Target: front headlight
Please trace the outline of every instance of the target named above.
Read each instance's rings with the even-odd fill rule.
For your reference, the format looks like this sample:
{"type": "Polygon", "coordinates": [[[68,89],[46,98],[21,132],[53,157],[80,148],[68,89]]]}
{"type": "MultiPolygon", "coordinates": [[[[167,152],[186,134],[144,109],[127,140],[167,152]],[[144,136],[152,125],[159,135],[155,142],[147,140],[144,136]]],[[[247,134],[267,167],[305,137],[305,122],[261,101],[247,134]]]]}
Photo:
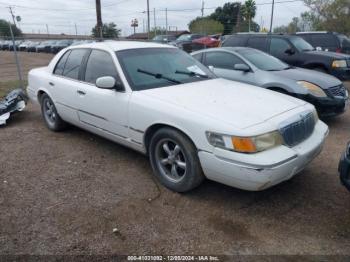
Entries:
{"type": "Polygon", "coordinates": [[[346,60],[334,60],[332,63],[332,68],[343,68],[347,67],[347,63],[346,60]]]}
{"type": "Polygon", "coordinates": [[[318,86],[310,82],[304,81],[297,81],[298,84],[303,87],[307,89],[311,95],[318,97],[327,97],[326,93],[318,86]]]}
{"type": "Polygon", "coordinates": [[[232,136],[210,132],[206,132],[206,134],[208,141],[212,146],[221,148],[242,153],[255,153],[260,152],[279,145],[283,145],[283,139],[278,131],[274,131],[262,135],[250,137],[244,137],[232,136]]]}

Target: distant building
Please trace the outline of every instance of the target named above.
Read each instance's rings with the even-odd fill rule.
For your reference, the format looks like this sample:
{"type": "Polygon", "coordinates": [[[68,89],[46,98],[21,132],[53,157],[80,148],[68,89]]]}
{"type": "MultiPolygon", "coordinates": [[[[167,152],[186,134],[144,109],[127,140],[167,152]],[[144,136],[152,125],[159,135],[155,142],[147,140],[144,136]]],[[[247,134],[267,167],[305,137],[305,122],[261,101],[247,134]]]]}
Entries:
{"type": "Polygon", "coordinates": [[[94,38],[92,36],[84,35],[76,35],[58,34],[43,34],[23,33],[21,37],[24,39],[41,40],[53,40],[58,39],[56,40],[65,39],[79,39],[83,40],[92,39],[94,38]]]}
{"type": "MultiPolygon", "coordinates": [[[[147,32],[145,33],[136,33],[126,37],[126,39],[133,40],[147,40],[148,38],[148,34],[147,32]]],[[[167,34],[169,35],[173,35],[177,37],[182,35],[185,34],[189,34],[190,32],[186,30],[180,30],[178,31],[168,31],[167,34]]]]}

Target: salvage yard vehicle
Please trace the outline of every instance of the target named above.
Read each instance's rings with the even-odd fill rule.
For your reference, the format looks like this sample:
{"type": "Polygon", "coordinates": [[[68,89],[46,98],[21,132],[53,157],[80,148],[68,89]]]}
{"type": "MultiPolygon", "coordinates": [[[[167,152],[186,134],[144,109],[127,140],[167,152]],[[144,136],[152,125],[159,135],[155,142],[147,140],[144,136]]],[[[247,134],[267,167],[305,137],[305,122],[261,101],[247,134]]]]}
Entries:
{"type": "Polygon", "coordinates": [[[73,43],[73,40],[62,40],[55,42],[51,47],[51,53],[55,54],[59,52],[61,50],[69,46],[73,43]]]}
{"type": "Polygon", "coordinates": [[[250,85],[218,78],[207,68],[189,55],[175,47],[160,44],[122,41],[109,41],[68,47],[55,56],[48,66],[31,70],[29,74],[27,91],[30,99],[40,104],[44,121],[49,129],[55,131],[64,130],[67,122],[148,155],[155,176],[164,185],[170,189],[179,192],[189,191],[197,186],[206,178],[231,186],[252,191],[265,189],[291,178],[304,169],[306,165],[316,157],[321,150],[328,132],[328,127],[318,117],[314,106],[306,102],[289,96],[250,85]]]}
{"type": "Polygon", "coordinates": [[[245,47],[228,47],[224,48],[207,49],[191,53],[195,58],[211,69],[217,76],[231,80],[238,81],[259,86],[279,92],[291,95],[304,100],[313,104],[321,117],[330,117],[338,115],[344,112],[347,108],[348,92],[341,81],[330,75],[306,69],[293,67],[270,55],[259,50],[245,47]]]}
{"type": "Polygon", "coordinates": [[[340,180],[343,185],[350,191],[350,143],[348,143],[345,151],[342,155],[340,161],[339,160],[338,171],[340,176],[340,180]]]}
{"type": "Polygon", "coordinates": [[[266,34],[260,33],[251,33],[249,34],[236,34],[229,37],[223,42],[222,47],[238,47],[238,46],[255,48],[268,53],[276,57],[290,65],[319,71],[333,75],[342,81],[350,81],[350,55],[332,52],[318,51],[301,37],[294,35],[266,34]]]}

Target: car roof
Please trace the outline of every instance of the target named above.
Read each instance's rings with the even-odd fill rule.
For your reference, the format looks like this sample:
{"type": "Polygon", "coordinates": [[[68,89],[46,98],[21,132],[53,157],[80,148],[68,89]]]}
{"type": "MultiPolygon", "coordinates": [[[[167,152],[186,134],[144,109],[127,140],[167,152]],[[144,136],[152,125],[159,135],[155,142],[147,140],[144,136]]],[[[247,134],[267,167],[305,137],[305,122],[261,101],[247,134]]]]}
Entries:
{"type": "Polygon", "coordinates": [[[118,51],[131,49],[152,48],[177,48],[169,45],[159,44],[153,42],[149,42],[129,41],[104,41],[102,42],[98,42],[82,44],[80,45],[74,46],[71,48],[83,48],[81,47],[90,48],[94,48],[111,49],[114,51],[118,51]]]}

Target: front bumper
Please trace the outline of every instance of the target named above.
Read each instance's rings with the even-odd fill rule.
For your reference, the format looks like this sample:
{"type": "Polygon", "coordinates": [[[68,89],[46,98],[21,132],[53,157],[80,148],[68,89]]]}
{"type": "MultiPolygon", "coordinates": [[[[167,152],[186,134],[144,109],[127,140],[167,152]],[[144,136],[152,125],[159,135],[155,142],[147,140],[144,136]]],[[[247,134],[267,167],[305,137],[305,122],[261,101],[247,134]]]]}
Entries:
{"type": "Polygon", "coordinates": [[[329,97],[319,98],[309,95],[304,95],[300,97],[299,98],[308,102],[314,105],[320,117],[323,118],[333,117],[341,114],[345,112],[347,108],[347,103],[348,97],[343,98],[341,97],[329,97]]]}
{"type": "Polygon", "coordinates": [[[349,147],[349,143],[347,146],[347,150],[343,153],[339,162],[338,169],[339,174],[341,183],[350,191],[350,164],[349,147]]]}
{"type": "Polygon", "coordinates": [[[313,134],[303,142],[292,148],[281,146],[255,154],[244,154],[216,148],[211,152],[201,151],[198,153],[203,171],[207,178],[233,187],[251,191],[258,191],[263,190],[289,179],[304,169],[306,165],[314,159],[321,151],[326,137],[328,133],[328,127],[322,121],[318,121],[315,127],[313,134]]]}
{"type": "Polygon", "coordinates": [[[346,67],[344,68],[340,68],[332,69],[330,73],[334,76],[336,77],[342,81],[349,81],[350,79],[350,67],[346,67]]]}

